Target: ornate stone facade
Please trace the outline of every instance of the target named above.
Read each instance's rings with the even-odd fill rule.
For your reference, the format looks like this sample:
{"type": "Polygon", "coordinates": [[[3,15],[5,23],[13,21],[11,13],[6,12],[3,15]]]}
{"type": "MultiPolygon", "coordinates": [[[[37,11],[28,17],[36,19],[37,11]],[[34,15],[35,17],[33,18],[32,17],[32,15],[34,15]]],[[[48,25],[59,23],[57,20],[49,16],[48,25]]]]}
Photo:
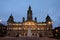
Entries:
{"type": "Polygon", "coordinates": [[[47,15],[46,20],[45,22],[37,22],[37,18],[35,16],[35,20],[33,20],[31,7],[30,5],[27,12],[27,19],[26,21],[24,17],[23,16],[23,21],[21,22],[14,22],[14,19],[12,15],[10,16],[7,22],[7,35],[10,36],[27,36],[28,28],[32,29],[31,30],[32,37],[33,36],[39,36],[37,37],[42,36],[48,36],[46,37],[52,36],[52,21],[49,15],[47,15]]]}

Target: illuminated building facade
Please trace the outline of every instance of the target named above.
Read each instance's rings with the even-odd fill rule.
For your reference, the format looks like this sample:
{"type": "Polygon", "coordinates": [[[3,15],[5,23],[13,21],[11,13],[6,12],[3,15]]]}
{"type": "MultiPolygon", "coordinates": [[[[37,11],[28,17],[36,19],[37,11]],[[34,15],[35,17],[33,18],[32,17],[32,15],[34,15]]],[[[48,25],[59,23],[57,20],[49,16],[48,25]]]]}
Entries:
{"type": "Polygon", "coordinates": [[[15,35],[23,36],[27,36],[28,28],[30,28],[32,36],[48,36],[46,37],[51,36],[52,36],[52,21],[49,15],[47,15],[46,20],[45,22],[37,22],[37,20],[36,16],[34,21],[33,19],[32,15],[33,17],[31,7],[30,5],[27,12],[27,19],[26,21],[24,17],[21,19],[23,19],[22,22],[15,22],[13,17],[11,13],[11,15],[7,21],[7,35],[12,36],[17,36],[15,35]]]}

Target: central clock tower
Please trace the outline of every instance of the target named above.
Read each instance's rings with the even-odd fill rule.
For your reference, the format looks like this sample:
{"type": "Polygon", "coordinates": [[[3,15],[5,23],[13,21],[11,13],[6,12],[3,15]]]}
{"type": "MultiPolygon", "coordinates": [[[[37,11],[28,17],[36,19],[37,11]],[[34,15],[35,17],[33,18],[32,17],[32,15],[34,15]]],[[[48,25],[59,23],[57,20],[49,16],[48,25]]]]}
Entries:
{"type": "Polygon", "coordinates": [[[29,6],[27,13],[27,20],[32,20],[32,13],[31,6],[29,6]]]}

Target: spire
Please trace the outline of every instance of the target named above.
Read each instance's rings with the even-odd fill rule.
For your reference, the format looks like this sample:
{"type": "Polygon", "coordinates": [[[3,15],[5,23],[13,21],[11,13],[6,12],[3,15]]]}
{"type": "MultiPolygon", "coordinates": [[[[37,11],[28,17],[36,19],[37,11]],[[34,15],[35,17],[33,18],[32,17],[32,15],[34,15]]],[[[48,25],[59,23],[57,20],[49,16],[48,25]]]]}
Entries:
{"type": "Polygon", "coordinates": [[[9,17],[13,17],[12,12],[11,13],[9,17]]]}
{"type": "Polygon", "coordinates": [[[48,13],[46,19],[50,19],[50,17],[48,13]]]}
{"type": "Polygon", "coordinates": [[[12,14],[11,14],[7,22],[14,22],[14,18],[13,18],[12,14]]]}
{"type": "Polygon", "coordinates": [[[29,4],[29,10],[31,10],[31,6],[29,4]]]}
{"type": "Polygon", "coordinates": [[[52,21],[49,15],[50,14],[47,14],[46,21],[52,21]]]}
{"type": "Polygon", "coordinates": [[[11,15],[12,17],[12,12],[11,15]]]}

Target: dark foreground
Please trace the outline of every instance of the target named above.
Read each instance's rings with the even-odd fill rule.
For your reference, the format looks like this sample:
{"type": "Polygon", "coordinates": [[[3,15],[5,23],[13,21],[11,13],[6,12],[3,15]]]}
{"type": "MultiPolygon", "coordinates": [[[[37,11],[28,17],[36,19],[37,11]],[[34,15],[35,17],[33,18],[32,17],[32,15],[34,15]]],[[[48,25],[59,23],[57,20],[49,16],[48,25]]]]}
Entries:
{"type": "Polygon", "coordinates": [[[60,40],[60,39],[49,38],[45,37],[0,37],[0,40],[60,40]]]}

